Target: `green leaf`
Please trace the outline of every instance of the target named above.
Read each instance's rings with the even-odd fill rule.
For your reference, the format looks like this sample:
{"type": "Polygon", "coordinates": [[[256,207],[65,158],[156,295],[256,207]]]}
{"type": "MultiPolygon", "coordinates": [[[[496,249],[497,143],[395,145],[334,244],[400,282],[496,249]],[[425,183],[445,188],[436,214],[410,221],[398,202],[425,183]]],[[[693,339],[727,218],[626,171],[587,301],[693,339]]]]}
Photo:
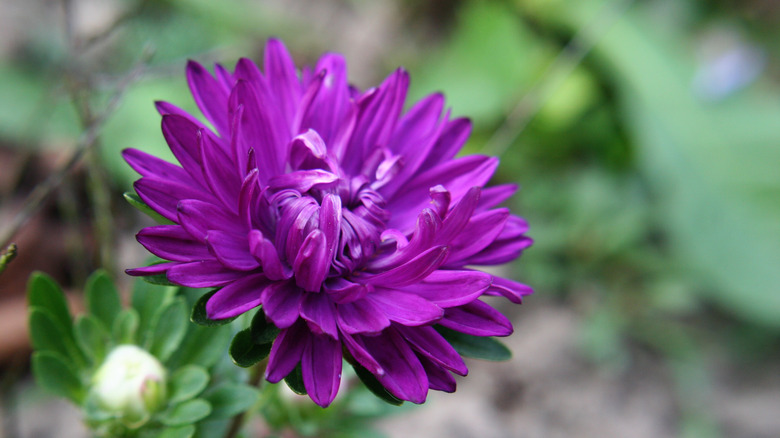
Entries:
{"type": "Polygon", "coordinates": [[[149,351],[155,356],[163,362],[167,361],[173,352],[178,348],[182,341],[186,332],[188,323],[187,316],[186,305],[183,298],[179,297],[165,307],[160,314],[152,333],[149,351]]]}
{"type": "Polygon", "coordinates": [[[350,362],[358,377],[373,394],[390,405],[400,406],[404,401],[399,399],[393,395],[379,382],[377,378],[366,369],[352,360],[350,362]]]}
{"type": "Polygon", "coordinates": [[[258,400],[259,392],[254,388],[242,384],[228,383],[220,386],[207,394],[204,398],[209,401],[212,407],[212,412],[209,418],[211,419],[232,417],[249,409],[258,400]]]}
{"type": "Polygon", "coordinates": [[[178,403],[192,398],[196,396],[205,389],[209,381],[209,375],[205,368],[194,365],[188,365],[179,369],[172,375],[170,384],[171,390],[171,394],[169,400],[170,403],[178,403]]]}
{"type": "Polygon", "coordinates": [[[85,394],[85,390],[76,372],[71,366],[57,354],[49,352],[35,352],[32,357],[32,369],[38,383],[43,388],[59,396],[66,397],[75,403],[80,404],[83,399],[85,394]]]}
{"type": "Polygon", "coordinates": [[[307,393],[303,380],[302,375],[302,369],[300,363],[284,378],[285,382],[290,389],[295,393],[301,395],[306,395],[307,393]]]}
{"type": "Polygon", "coordinates": [[[146,204],[136,193],[130,192],[126,192],[122,195],[128,203],[135,208],[141,212],[147,215],[158,223],[165,225],[173,224],[175,223],[162,216],[146,204]]]}
{"type": "Polygon", "coordinates": [[[186,335],[179,348],[171,359],[171,366],[182,366],[188,364],[193,364],[208,368],[218,362],[228,350],[233,334],[229,326],[217,327],[206,327],[190,325],[186,335]]]}
{"type": "Polygon", "coordinates": [[[31,276],[28,285],[28,298],[29,306],[44,309],[50,313],[55,321],[64,329],[70,329],[73,323],[65,295],[57,283],[50,277],[46,274],[41,272],[34,272],[31,276]]]}
{"type": "Polygon", "coordinates": [[[264,311],[260,307],[251,322],[251,331],[253,340],[257,344],[263,344],[272,343],[276,338],[280,331],[277,327],[267,320],[264,311]]]}
{"type": "Polygon", "coordinates": [[[102,324],[94,315],[82,315],[76,320],[75,338],[78,345],[88,358],[90,358],[93,364],[100,364],[106,356],[108,347],[112,341],[111,337],[102,324]]]}
{"type": "Polygon", "coordinates": [[[113,282],[105,271],[99,269],[88,278],[85,290],[86,305],[88,312],[95,316],[105,327],[108,331],[112,329],[115,319],[122,309],[121,301],[117,290],[113,282]]]}
{"type": "Polygon", "coordinates": [[[134,283],[133,295],[131,300],[133,308],[138,312],[139,318],[139,326],[137,336],[139,344],[148,346],[153,328],[156,323],[159,319],[159,315],[174,298],[177,288],[173,287],[164,287],[154,286],[146,282],[141,279],[137,279],[134,283]]]}
{"type": "Polygon", "coordinates": [[[68,359],[72,365],[77,366],[83,362],[84,358],[76,346],[70,328],[66,331],[56,322],[54,317],[46,310],[39,308],[30,308],[30,314],[29,325],[31,342],[35,350],[52,352],[58,354],[64,359],[68,359]]]}
{"type": "Polygon", "coordinates": [[[138,330],[139,322],[139,316],[137,311],[132,308],[126,308],[119,313],[114,323],[112,332],[114,340],[119,344],[135,344],[137,341],[136,335],[138,330]]]}
{"type": "Polygon", "coordinates": [[[205,294],[199,298],[193,307],[190,320],[199,325],[208,327],[225,325],[236,319],[236,317],[214,320],[208,318],[206,307],[207,301],[219,290],[216,289],[205,294]]]}
{"type": "Polygon", "coordinates": [[[229,349],[229,353],[231,358],[235,364],[241,367],[250,367],[269,356],[272,344],[257,344],[252,340],[251,327],[237,333],[234,337],[229,349]]]}
{"type": "Polygon", "coordinates": [[[170,427],[166,428],[155,437],[159,438],[191,438],[195,433],[196,429],[194,425],[182,425],[184,426],[170,427]]]}
{"type": "Polygon", "coordinates": [[[503,361],[511,358],[511,351],[501,343],[492,337],[482,337],[470,335],[459,332],[438,325],[434,327],[452,346],[460,355],[468,357],[493,361],[503,361]]]}
{"type": "Polygon", "coordinates": [[[212,409],[210,404],[206,401],[202,399],[194,399],[175,405],[160,416],[160,421],[167,426],[176,426],[192,424],[206,417],[210,414],[212,409]]]}

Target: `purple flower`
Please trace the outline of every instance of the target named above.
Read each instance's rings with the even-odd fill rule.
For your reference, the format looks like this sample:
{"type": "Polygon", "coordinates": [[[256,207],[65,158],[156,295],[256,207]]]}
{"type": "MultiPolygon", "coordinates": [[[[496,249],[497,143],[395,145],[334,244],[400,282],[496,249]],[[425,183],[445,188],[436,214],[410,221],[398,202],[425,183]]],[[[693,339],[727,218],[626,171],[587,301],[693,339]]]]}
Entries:
{"type": "Polygon", "coordinates": [[[379,86],[362,92],[348,84],[344,59],[338,54],[325,54],[314,67],[298,72],[281,41],[270,40],[265,50],[264,73],[250,60],[241,58],[233,73],[217,64],[214,77],[200,64],[189,62],[186,75],[194,98],[211,128],[170,103],[158,103],[163,133],[181,168],[135,149],[124,150],[125,159],[142,177],[133,185],[141,199],[173,224],[141,229],[136,238],[150,252],[170,262],[127,271],[132,275],[166,274],[170,281],[187,287],[221,287],[206,304],[209,319],[230,318],[261,306],[268,320],[281,330],[271,349],[265,377],[275,383],[300,366],[305,390],[318,405],[328,406],[338,392],[343,357],[365,368],[396,398],[422,404],[429,389],[453,392],[456,384],[452,374],[467,375],[467,368],[461,357],[439,332],[440,327],[475,336],[508,336],[512,331],[510,320],[478,298],[484,295],[501,295],[516,303],[532,291],[528,286],[476,270],[472,266],[503,264],[517,258],[529,244],[526,221],[497,206],[516,191],[514,184],[484,188],[499,163],[496,158],[478,155],[454,158],[470,134],[470,121],[460,118],[451,119],[440,94],[430,95],[403,112],[410,77],[400,68],[379,86]]]}

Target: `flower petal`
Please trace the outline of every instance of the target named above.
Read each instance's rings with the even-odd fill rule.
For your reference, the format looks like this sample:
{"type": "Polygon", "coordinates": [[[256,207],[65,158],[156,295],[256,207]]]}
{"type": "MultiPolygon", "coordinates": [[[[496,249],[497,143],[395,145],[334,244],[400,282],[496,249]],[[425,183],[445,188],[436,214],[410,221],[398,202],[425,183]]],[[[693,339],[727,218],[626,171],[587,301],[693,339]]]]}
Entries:
{"type": "Polygon", "coordinates": [[[419,360],[407,343],[395,330],[386,330],[375,336],[362,336],[362,343],[368,353],[372,356],[385,372],[381,375],[375,375],[381,384],[392,394],[400,399],[419,404],[424,402],[426,398],[429,384],[426,372],[419,360]]]}
{"type": "Polygon", "coordinates": [[[373,293],[367,295],[365,299],[374,303],[386,315],[389,320],[397,322],[403,325],[412,326],[416,326],[424,324],[432,323],[440,319],[444,314],[444,310],[429,301],[416,295],[388,289],[377,288],[373,293]]]}
{"type": "Polygon", "coordinates": [[[486,293],[486,295],[497,296],[504,296],[512,302],[518,304],[522,304],[522,297],[533,293],[533,289],[527,285],[513,281],[509,279],[499,277],[495,277],[491,286],[486,293]]]}
{"type": "Polygon", "coordinates": [[[303,382],[307,392],[314,402],[322,407],[327,407],[334,399],[339,389],[342,367],[341,343],[330,336],[313,334],[310,338],[302,353],[301,362],[303,382]]]}
{"type": "Polygon", "coordinates": [[[278,280],[289,279],[292,275],[292,270],[287,265],[283,264],[279,258],[278,252],[271,242],[263,236],[262,232],[258,230],[251,230],[248,237],[249,243],[249,252],[259,261],[263,271],[269,279],[278,280]]]}
{"type": "Polygon", "coordinates": [[[472,302],[484,293],[491,284],[493,277],[489,274],[480,271],[460,270],[437,270],[420,282],[403,287],[404,291],[414,294],[443,308],[459,306],[472,302]]]}
{"type": "Polygon", "coordinates": [[[233,282],[219,290],[210,298],[206,304],[206,308],[207,314],[210,319],[224,319],[236,316],[260,305],[263,293],[270,285],[274,284],[262,274],[249,274],[238,280],[233,282]]]}
{"type": "Polygon", "coordinates": [[[436,246],[427,250],[408,262],[400,266],[373,276],[367,276],[363,278],[357,277],[356,280],[362,283],[370,283],[376,285],[383,285],[395,287],[399,287],[414,283],[423,279],[444,263],[448,254],[448,248],[444,246],[436,246]]]}
{"type": "Polygon", "coordinates": [[[203,243],[195,239],[180,226],[176,225],[162,225],[142,229],[136,236],[138,242],[153,254],[165,259],[173,261],[182,261],[187,262],[201,260],[213,260],[213,257],[203,243]]]}
{"type": "Polygon", "coordinates": [[[423,366],[427,375],[430,389],[451,393],[455,392],[456,388],[456,381],[450,372],[443,368],[426,357],[418,355],[418,358],[423,366]]]}
{"type": "Polygon", "coordinates": [[[265,374],[266,379],[272,383],[277,383],[287,376],[296,366],[301,360],[302,354],[312,335],[303,321],[299,321],[288,328],[282,329],[274,342],[270,352],[265,374]]]}
{"type": "Polygon", "coordinates": [[[315,334],[325,333],[335,339],[338,339],[337,315],[335,306],[328,296],[322,293],[308,293],[304,298],[301,304],[300,311],[300,316],[309,322],[309,326],[315,334]]]}
{"type": "Polygon", "coordinates": [[[348,334],[367,333],[378,333],[390,325],[390,321],[385,315],[381,308],[372,302],[366,299],[361,299],[353,302],[336,305],[339,328],[344,332],[348,334]]]}
{"type": "Polygon", "coordinates": [[[248,271],[259,268],[260,265],[250,252],[249,243],[247,238],[243,236],[216,230],[209,230],[206,236],[206,242],[213,253],[220,262],[228,268],[240,271],[248,271]]]}
{"type": "Polygon", "coordinates": [[[122,155],[126,162],[137,172],[143,176],[151,176],[173,181],[183,185],[199,185],[183,168],[136,149],[129,148],[122,151],[122,155]]]}
{"type": "Polygon", "coordinates": [[[218,81],[201,65],[193,61],[188,61],[187,66],[187,79],[189,86],[197,105],[203,114],[216,128],[218,132],[224,136],[229,135],[229,126],[227,116],[227,102],[229,90],[224,84],[218,81]]]}
{"type": "Polygon", "coordinates": [[[324,234],[319,230],[313,230],[306,238],[302,244],[293,264],[293,268],[295,272],[295,279],[298,286],[309,292],[319,292],[322,284],[328,273],[330,266],[330,260],[328,257],[328,251],[324,234]]]}
{"type": "Polygon", "coordinates": [[[513,331],[512,324],[505,316],[487,304],[478,300],[465,305],[446,309],[444,316],[438,323],[442,326],[464,333],[477,336],[509,336],[513,331]]]}
{"type": "Polygon", "coordinates": [[[432,361],[462,376],[467,375],[468,370],[462,358],[448,342],[433,328],[429,326],[409,328],[411,327],[394,326],[396,329],[411,346],[415,350],[432,361]]]}
{"type": "Polygon", "coordinates": [[[167,278],[172,282],[183,286],[195,288],[216,287],[222,286],[243,278],[246,274],[242,272],[229,269],[217,261],[210,260],[178,264],[170,268],[167,272],[167,278]]]}
{"type": "MultiPolygon", "coordinates": [[[[296,69],[288,51],[280,40],[272,38],[268,40],[264,53],[264,66],[268,82],[273,85],[272,89],[275,99],[275,105],[278,110],[283,116],[284,126],[292,128],[293,121],[303,92],[301,85],[296,73],[296,69]]],[[[288,132],[289,136],[296,133],[288,132]]]]}
{"type": "Polygon", "coordinates": [[[177,209],[178,213],[177,221],[181,224],[184,229],[194,237],[205,242],[208,230],[222,230],[229,229],[238,232],[244,231],[235,226],[238,222],[235,215],[213,203],[209,202],[205,202],[195,199],[184,199],[178,203],[177,209]]]}
{"type": "Polygon", "coordinates": [[[304,294],[302,291],[291,282],[277,282],[273,283],[263,291],[262,298],[263,309],[267,317],[279,328],[286,328],[292,326],[298,319],[300,312],[300,307],[304,294]]]}
{"type": "Polygon", "coordinates": [[[212,200],[213,196],[201,190],[196,186],[186,185],[170,180],[163,179],[155,177],[144,177],[134,182],[134,188],[141,199],[154,210],[167,219],[177,222],[177,207],[181,199],[189,199],[212,200]]]}

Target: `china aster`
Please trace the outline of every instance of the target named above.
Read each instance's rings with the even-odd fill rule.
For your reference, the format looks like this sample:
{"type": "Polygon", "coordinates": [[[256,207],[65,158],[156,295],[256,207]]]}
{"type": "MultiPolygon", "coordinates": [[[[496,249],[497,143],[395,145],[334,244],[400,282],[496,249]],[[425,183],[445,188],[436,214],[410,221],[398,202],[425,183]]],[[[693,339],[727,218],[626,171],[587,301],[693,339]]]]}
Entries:
{"type": "Polygon", "coordinates": [[[479,297],[499,294],[518,304],[531,290],[528,286],[478,270],[479,266],[496,265],[515,260],[530,243],[525,220],[498,206],[516,191],[514,184],[485,187],[498,165],[498,159],[479,154],[455,158],[472,130],[468,119],[450,117],[441,94],[431,94],[404,111],[410,76],[400,68],[377,87],[362,91],[348,84],[345,60],[338,54],[324,54],[314,67],[297,70],[282,42],[270,39],[265,50],[263,71],[249,59],[241,59],[232,72],[217,64],[213,75],[195,61],[187,65],[187,78],[192,94],[208,125],[170,103],[158,102],[164,136],[180,167],[135,149],[124,150],[125,159],[142,177],[133,185],[142,201],[174,224],[143,228],[136,237],[147,250],[168,262],[127,271],[132,275],[164,275],[176,285],[219,288],[205,305],[209,319],[228,319],[261,306],[267,320],[280,329],[268,357],[266,379],[278,383],[299,365],[307,393],[320,406],[330,405],[339,388],[343,357],[369,371],[395,398],[424,403],[428,390],[455,391],[454,374],[467,375],[465,362],[439,332],[445,329],[476,336],[507,336],[514,330],[509,320],[479,297]]]}

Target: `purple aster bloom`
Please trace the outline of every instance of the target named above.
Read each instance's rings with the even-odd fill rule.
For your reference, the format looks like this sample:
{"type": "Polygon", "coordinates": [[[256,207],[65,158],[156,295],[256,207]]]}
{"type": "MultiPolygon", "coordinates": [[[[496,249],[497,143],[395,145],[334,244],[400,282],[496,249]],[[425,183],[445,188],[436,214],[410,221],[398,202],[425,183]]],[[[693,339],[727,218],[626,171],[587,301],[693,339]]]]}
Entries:
{"type": "Polygon", "coordinates": [[[270,40],[265,48],[264,73],[251,60],[241,59],[232,72],[217,64],[214,76],[194,61],[187,66],[187,79],[195,100],[211,127],[169,103],[158,103],[164,137],[181,167],[134,149],[124,150],[125,159],[142,177],[133,185],[143,202],[175,224],[142,228],[136,239],[153,254],[170,262],[127,271],[134,276],[165,274],[171,282],[185,286],[221,288],[205,304],[209,319],[231,318],[260,306],[268,320],[280,329],[269,356],[266,379],[278,383],[299,365],[306,391],[318,405],[329,406],[338,391],[343,358],[366,368],[392,396],[416,403],[424,403],[428,390],[455,391],[454,374],[467,375],[463,359],[439,332],[443,328],[475,336],[508,336],[513,330],[509,319],[478,298],[486,295],[503,296],[516,303],[532,291],[528,286],[476,270],[475,266],[504,264],[517,258],[532,241],[526,235],[526,221],[497,206],[517,191],[514,185],[484,187],[498,166],[498,159],[480,155],[456,157],[472,129],[468,119],[450,117],[441,94],[430,95],[403,112],[410,76],[400,68],[377,87],[362,91],[349,85],[343,56],[326,53],[314,67],[298,71],[281,41],[270,40]]]}

